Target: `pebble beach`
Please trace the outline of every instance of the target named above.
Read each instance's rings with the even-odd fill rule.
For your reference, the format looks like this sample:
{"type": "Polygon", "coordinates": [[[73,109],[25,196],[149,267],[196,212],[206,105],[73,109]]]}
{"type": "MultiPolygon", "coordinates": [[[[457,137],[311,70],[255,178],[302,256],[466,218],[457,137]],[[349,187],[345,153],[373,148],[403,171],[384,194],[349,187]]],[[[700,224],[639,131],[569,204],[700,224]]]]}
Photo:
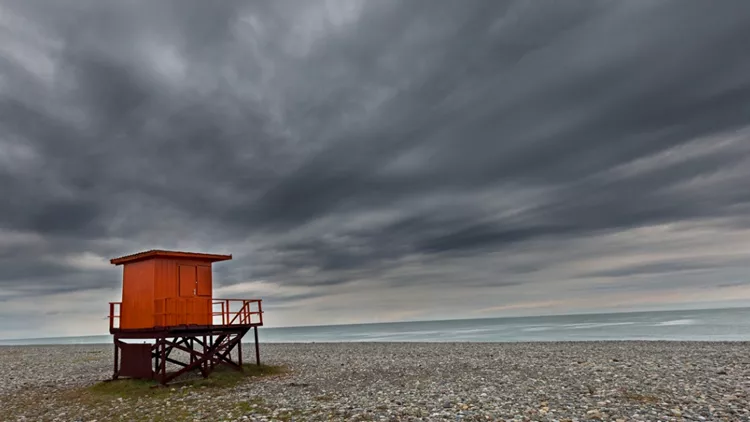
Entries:
{"type": "MultiPolygon", "coordinates": [[[[670,342],[629,342],[531,343],[367,343],[261,344],[263,364],[284,366],[282,374],[246,379],[229,388],[168,387],[168,392],[157,397],[110,397],[98,401],[84,400],[79,392],[112,376],[112,345],[0,346],[0,420],[5,421],[194,421],[549,421],[750,421],[750,343],[670,342]]],[[[252,347],[244,347],[244,359],[249,362],[255,357],[252,347]]]]}

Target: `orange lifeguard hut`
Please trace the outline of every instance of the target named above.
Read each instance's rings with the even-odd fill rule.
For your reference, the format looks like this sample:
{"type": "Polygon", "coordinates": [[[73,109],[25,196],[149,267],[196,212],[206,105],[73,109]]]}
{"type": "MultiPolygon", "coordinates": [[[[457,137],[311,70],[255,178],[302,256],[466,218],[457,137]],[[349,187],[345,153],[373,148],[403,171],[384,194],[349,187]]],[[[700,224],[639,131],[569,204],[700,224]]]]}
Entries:
{"type": "Polygon", "coordinates": [[[263,326],[263,313],[260,299],[213,299],[212,263],[229,260],[233,256],[160,250],[150,250],[112,259],[111,264],[123,266],[122,302],[110,302],[109,328],[114,337],[115,348],[113,380],[122,377],[157,379],[164,384],[187,372],[198,369],[205,378],[218,365],[223,364],[242,370],[241,340],[250,329],[254,329],[256,362],[260,365],[257,327],[263,326]],[[154,344],[127,342],[134,339],[155,340],[154,344]],[[182,351],[186,361],[177,359],[173,351],[182,351]],[[237,361],[232,360],[232,352],[237,349],[237,361]],[[168,365],[180,369],[169,373],[168,365]]]}

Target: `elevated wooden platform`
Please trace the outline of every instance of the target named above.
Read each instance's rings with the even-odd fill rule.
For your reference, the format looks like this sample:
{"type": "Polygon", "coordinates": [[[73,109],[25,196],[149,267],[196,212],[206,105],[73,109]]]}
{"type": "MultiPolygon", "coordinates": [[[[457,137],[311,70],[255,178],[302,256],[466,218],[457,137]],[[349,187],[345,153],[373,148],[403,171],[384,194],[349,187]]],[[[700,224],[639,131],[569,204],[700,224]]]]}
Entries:
{"type": "Polygon", "coordinates": [[[242,372],[242,339],[248,331],[253,330],[256,362],[260,366],[260,357],[258,339],[258,328],[263,325],[262,301],[258,299],[213,299],[212,306],[215,310],[208,316],[214,324],[206,325],[184,324],[169,325],[164,322],[195,320],[191,312],[197,313],[203,311],[177,306],[164,306],[160,309],[171,310],[153,315],[154,326],[139,328],[120,328],[118,322],[120,318],[119,310],[120,302],[110,302],[110,332],[114,337],[114,365],[113,380],[123,377],[145,379],[154,379],[165,385],[182,375],[194,371],[199,371],[205,379],[218,365],[225,365],[242,372]],[[168,363],[180,369],[176,371],[168,371],[167,367],[168,363]],[[125,340],[143,340],[154,341],[137,343],[125,340]],[[176,352],[183,352],[181,360],[176,352]],[[231,356],[236,350],[236,360],[231,356]]]}
{"type": "Polygon", "coordinates": [[[212,299],[210,309],[193,308],[184,305],[188,302],[183,298],[173,298],[156,299],[154,309],[160,310],[151,314],[146,323],[140,327],[121,328],[119,323],[121,319],[122,302],[110,302],[109,321],[109,328],[110,334],[124,333],[168,332],[175,331],[217,329],[242,326],[248,327],[263,326],[263,320],[262,299],[212,299]],[[210,321],[210,324],[185,324],[184,321],[210,321]]]}

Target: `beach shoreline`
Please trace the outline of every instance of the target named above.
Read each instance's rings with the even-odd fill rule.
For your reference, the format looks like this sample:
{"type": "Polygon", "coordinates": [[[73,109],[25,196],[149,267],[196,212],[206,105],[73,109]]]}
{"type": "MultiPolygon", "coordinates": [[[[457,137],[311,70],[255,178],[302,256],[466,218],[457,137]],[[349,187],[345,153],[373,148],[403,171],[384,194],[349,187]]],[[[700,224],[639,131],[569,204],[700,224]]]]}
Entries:
{"type": "MultiPolygon", "coordinates": [[[[82,421],[101,420],[317,420],[527,420],[531,421],[638,420],[716,420],[739,421],[750,420],[750,358],[748,342],[634,341],[461,343],[413,342],[261,343],[261,359],[264,364],[285,366],[289,373],[248,380],[227,389],[175,389],[174,395],[134,399],[126,397],[95,404],[78,401],[72,393],[112,377],[113,345],[109,344],[0,346],[0,397],[2,412],[0,420],[82,421]]],[[[254,351],[247,347],[243,354],[245,362],[254,362],[254,351]]]]}

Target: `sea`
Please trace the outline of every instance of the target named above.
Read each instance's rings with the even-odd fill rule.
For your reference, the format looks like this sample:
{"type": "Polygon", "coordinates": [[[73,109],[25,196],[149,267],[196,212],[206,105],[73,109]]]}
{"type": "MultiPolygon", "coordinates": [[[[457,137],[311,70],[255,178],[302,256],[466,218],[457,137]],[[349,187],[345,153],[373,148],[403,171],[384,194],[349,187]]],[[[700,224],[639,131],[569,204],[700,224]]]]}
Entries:
{"type": "MultiPolygon", "coordinates": [[[[514,317],[433,321],[403,322],[274,328],[264,327],[259,328],[259,342],[264,343],[318,343],[341,342],[518,342],[639,340],[656,341],[750,341],[750,308],[637,312],[525,317],[514,317]]],[[[112,343],[111,335],[90,336],[0,340],[0,345],[87,344],[112,343]]],[[[253,342],[253,336],[248,334],[244,341],[253,342]]]]}

